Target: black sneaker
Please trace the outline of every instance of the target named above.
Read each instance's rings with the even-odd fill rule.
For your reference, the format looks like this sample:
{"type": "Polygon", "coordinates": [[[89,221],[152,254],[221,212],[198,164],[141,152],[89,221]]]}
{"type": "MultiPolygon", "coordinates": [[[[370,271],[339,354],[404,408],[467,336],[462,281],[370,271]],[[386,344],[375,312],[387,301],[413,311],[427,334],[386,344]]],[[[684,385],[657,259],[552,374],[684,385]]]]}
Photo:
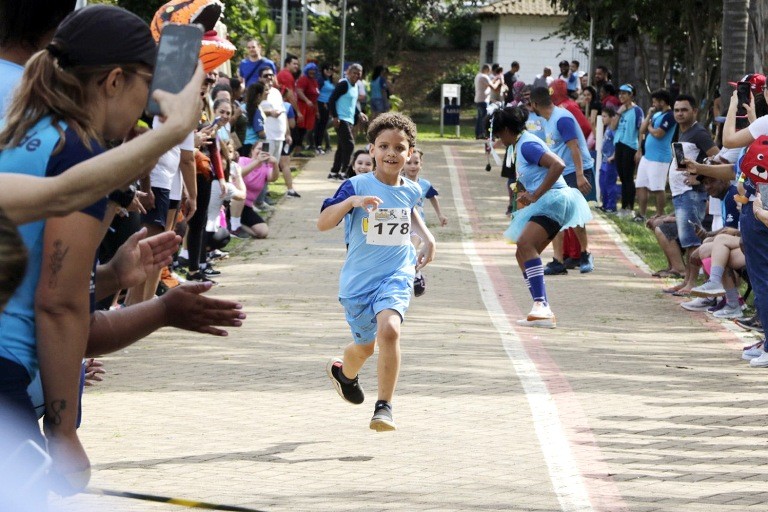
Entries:
{"type": "Polygon", "coordinates": [[[216,269],[211,266],[207,266],[206,268],[202,270],[203,274],[208,277],[217,276],[221,275],[221,271],[216,270],[216,269]]]}
{"type": "Polygon", "coordinates": [[[574,258],[570,258],[570,257],[564,259],[563,263],[566,268],[566,269],[571,270],[576,268],[580,266],[580,259],[574,258]]]}
{"type": "Polygon", "coordinates": [[[418,272],[414,279],[414,296],[419,297],[425,293],[426,287],[425,279],[422,273],[418,272]]]}
{"type": "Polygon", "coordinates": [[[358,381],[357,375],[349,384],[342,382],[341,375],[343,361],[339,358],[333,358],[326,364],[326,371],[334,386],[338,394],[345,400],[353,404],[362,404],[364,400],[364,392],[358,381]]]}
{"type": "Polygon", "coordinates": [[[757,332],[764,333],[764,329],[757,314],[752,317],[745,319],[737,319],[733,321],[740,327],[746,330],[756,331],[757,332]]]}
{"type": "Polygon", "coordinates": [[[374,413],[370,422],[369,428],[378,432],[393,431],[397,429],[397,428],[393,420],[391,404],[383,400],[380,400],[376,402],[374,413]]]}
{"type": "Polygon", "coordinates": [[[217,282],[211,279],[207,276],[201,271],[196,272],[187,274],[187,281],[194,282],[210,282],[214,284],[218,284],[217,282]]]}
{"type": "Polygon", "coordinates": [[[568,271],[565,265],[561,262],[555,259],[554,259],[544,267],[544,275],[567,275],[568,271]]]}
{"type": "Polygon", "coordinates": [[[297,192],[295,190],[291,189],[286,192],[286,196],[296,198],[301,198],[301,195],[297,192]]]}
{"type": "Polygon", "coordinates": [[[327,177],[327,179],[334,181],[340,180],[341,178],[339,173],[330,172],[327,177]]]}

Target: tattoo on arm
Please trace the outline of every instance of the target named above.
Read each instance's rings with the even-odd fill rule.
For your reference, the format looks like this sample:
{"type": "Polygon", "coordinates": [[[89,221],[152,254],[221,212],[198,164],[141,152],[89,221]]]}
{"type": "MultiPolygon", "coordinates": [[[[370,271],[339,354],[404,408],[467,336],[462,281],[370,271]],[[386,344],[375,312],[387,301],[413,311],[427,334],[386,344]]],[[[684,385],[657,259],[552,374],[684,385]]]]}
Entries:
{"type": "Polygon", "coordinates": [[[60,413],[66,409],[67,401],[62,399],[63,400],[56,400],[52,401],[46,411],[46,421],[50,424],[57,426],[61,424],[61,418],[60,413]]]}
{"type": "Polygon", "coordinates": [[[50,257],[50,261],[49,262],[51,274],[48,283],[49,288],[56,288],[59,273],[63,267],[64,260],[69,250],[69,247],[65,247],[60,239],[53,242],[53,253],[50,257]]]}

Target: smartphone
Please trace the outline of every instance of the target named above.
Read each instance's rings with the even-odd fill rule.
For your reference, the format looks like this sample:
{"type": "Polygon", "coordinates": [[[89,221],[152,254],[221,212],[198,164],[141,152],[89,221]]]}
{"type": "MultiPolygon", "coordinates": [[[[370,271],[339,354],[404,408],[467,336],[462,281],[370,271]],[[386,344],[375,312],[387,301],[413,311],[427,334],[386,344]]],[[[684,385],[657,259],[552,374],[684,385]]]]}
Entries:
{"type": "Polygon", "coordinates": [[[676,162],[678,168],[685,168],[685,156],[682,144],[678,142],[672,144],[674,154],[676,162]]]}
{"type": "Polygon", "coordinates": [[[761,183],[757,185],[759,190],[763,210],[768,210],[768,183],[761,183]]]}
{"type": "Polygon", "coordinates": [[[747,82],[739,82],[737,85],[737,99],[738,103],[736,115],[741,117],[746,116],[746,109],[742,105],[751,103],[751,84],[747,82]]]}
{"type": "Polygon", "coordinates": [[[153,116],[161,114],[159,105],[152,97],[153,92],[158,89],[172,93],[178,93],[189,83],[197,66],[203,33],[202,28],[198,25],[167,24],[163,29],[158,47],[158,51],[147,107],[148,113],[153,116]]]}
{"type": "Polygon", "coordinates": [[[270,146],[268,142],[263,142],[262,145],[261,151],[266,152],[268,153],[270,150],[270,146]]]}

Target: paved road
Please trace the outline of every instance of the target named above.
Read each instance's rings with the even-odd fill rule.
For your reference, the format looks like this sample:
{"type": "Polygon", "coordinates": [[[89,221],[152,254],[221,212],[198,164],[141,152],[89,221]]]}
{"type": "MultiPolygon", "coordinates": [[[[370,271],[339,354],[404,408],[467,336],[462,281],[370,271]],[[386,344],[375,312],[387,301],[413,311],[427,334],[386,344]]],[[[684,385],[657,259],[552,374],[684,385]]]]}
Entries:
{"type": "MultiPolygon", "coordinates": [[[[337,276],[344,254],[342,230],[318,234],[314,225],[321,201],[338,186],[325,180],[330,157],[313,159],[295,183],[304,198],[284,200],[271,222],[270,240],[250,242],[244,253],[221,266],[224,275],[214,294],[242,300],[249,315],[246,325],[223,340],[167,330],[105,360],[110,375],[103,384],[87,390],[82,437],[94,464],[93,487],[206,501],[266,511],[385,510],[420,511],[735,511],[768,509],[765,427],[765,370],[751,369],[739,359],[742,339],[703,315],[686,313],[616,242],[616,234],[600,219],[588,226],[597,269],[593,274],[558,276],[546,281],[559,329],[535,330],[514,324],[531,305],[514,260],[514,247],[499,239],[506,222],[504,185],[497,172],[484,172],[485,158],[475,143],[425,144],[425,174],[438,190],[450,226],[433,229],[439,242],[438,258],[427,270],[427,295],[413,300],[402,334],[403,366],[395,403],[396,433],[375,433],[367,428],[374,400],[356,407],[339,400],[323,370],[328,357],[339,354],[350,337],[336,298],[337,276]]],[[[83,495],[52,503],[61,510],[175,511],[182,507],[121,498],[83,495]]],[[[374,364],[369,363],[360,375],[369,397],[375,396],[374,364]]],[[[427,218],[434,227],[435,216],[427,204],[427,218]]]]}

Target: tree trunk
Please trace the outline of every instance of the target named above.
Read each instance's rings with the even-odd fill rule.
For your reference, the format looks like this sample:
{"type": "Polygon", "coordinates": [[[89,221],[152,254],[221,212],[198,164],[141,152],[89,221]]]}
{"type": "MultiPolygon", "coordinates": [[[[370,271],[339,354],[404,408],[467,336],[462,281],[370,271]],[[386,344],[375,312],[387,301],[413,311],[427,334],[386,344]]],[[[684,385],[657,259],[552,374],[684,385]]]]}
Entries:
{"type": "MultiPolygon", "coordinates": [[[[723,0],[722,43],[722,48],[720,82],[720,90],[723,112],[727,111],[733,89],[728,83],[736,81],[745,74],[752,71],[747,65],[747,50],[750,0],[723,0]]],[[[753,0],[757,2],[763,0],[753,0]]]]}
{"type": "Polygon", "coordinates": [[[749,17],[746,57],[746,72],[754,72],[763,73],[764,69],[765,56],[766,32],[768,28],[765,27],[766,19],[768,12],[768,0],[750,0],[749,17]]]}

